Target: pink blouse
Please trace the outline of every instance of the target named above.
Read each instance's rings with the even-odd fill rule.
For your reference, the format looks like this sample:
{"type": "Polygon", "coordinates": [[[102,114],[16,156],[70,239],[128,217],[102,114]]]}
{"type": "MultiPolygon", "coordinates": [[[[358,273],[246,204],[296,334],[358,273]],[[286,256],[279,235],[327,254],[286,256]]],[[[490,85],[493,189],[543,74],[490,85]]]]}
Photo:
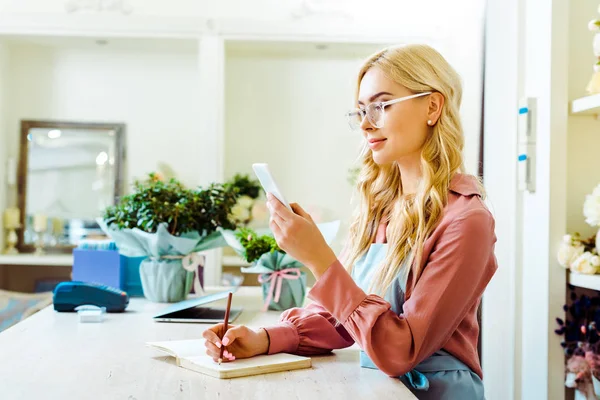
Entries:
{"type": "MultiPolygon", "coordinates": [[[[339,261],[333,263],[311,289],[307,296],[315,302],[304,308],[296,308],[285,311],[277,325],[265,328],[270,338],[269,354],[284,352],[305,355],[316,355],[351,346],[356,341],[379,369],[390,376],[401,376],[438,350],[442,349],[455,356],[483,378],[477,351],[479,329],[477,311],[483,292],[496,270],[494,220],[481,199],[474,177],[458,174],[452,179],[448,202],[439,224],[424,244],[422,274],[417,283],[410,273],[407,282],[403,313],[398,315],[393,312],[389,303],[379,296],[365,293],[355,282],[339,261]]],[[[385,242],[385,226],[380,226],[376,242],[385,242]]]]}

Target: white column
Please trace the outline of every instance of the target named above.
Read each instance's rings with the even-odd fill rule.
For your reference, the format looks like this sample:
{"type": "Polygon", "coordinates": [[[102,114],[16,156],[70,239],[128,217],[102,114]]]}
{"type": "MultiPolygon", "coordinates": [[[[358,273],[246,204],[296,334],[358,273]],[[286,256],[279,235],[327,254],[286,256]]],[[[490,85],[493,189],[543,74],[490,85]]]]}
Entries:
{"type": "Polygon", "coordinates": [[[518,339],[520,335],[520,303],[519,298],[520,276],[518,272],[518,258],[519,222],[516,161],[517,145],[517,105],[519,93],[519,34],[522,16],[518,0],[488,1],[486,13],[485,95],[484,132],[484,183],[488,197],[488,204],[495,217],[495,229],[497,240],[495,251],[499,267],[483,296],[482,323],[482,363],[486,400],[508,400],[518,398],[515,393],[519,392],[520,370],[518,339]]]}
{"type": "MultiPolygon", "coordinates": [[[[216,35],[208,34],[199,38],[198,49],[198,67],[199,75],[198,96],[199,100],[198,119],[198,133],[201,137],[201,146],[198,150],[199,159],[197,165],[201,165],[198,172],[198,184],[204,186],[214,182],[222,182],[224,178],[223,173],[224,112],[224,70],[225,62],[224,39],[216,35]]],[[[221,276],[221,253],[220,249],[210,251],[205,268],[205,284],[211,286],[220,284],[221,276]]]]}

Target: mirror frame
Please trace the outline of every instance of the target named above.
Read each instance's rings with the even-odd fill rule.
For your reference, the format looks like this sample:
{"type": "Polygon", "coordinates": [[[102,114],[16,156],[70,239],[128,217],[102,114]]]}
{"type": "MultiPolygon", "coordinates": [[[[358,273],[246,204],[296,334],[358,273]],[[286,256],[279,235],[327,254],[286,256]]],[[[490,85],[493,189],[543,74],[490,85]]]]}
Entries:
{"type": "MultiPolygon", "coordinates": [[[[17,248],[20,253],[31,253],[35,251],[35,246],[32,244],[24,243],[24,232],[26,213],[27,180],[28,162],[28,145],[27,136],[31,128],[68,129],[103,130],[114,130],[116,151],[115,163],[114,202],[116,205],[122,195],[124,178],[123,169],[126,155],[125,150],[125,124],[121,123],[107,123],[79,122],[44,120],[21,120],[20,141],[17,188],[18,204],[20,211],[20,222],[21,228],[18,229],[18,239],[17,248]]],[[[48,253],[71,253],[75,245],[60,245],[56,246],[45,246],[44,251],[48,253]]]]}

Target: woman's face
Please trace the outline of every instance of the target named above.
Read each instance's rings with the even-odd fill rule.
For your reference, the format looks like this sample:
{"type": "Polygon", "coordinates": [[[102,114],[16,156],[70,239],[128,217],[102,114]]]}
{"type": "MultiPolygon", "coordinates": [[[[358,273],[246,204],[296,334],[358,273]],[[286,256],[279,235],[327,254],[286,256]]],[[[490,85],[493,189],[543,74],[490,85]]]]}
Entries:
{"type": "MultiPolygon", "coordinates": [[[[384,107],[382,120],[383,126],[378,128],[365,117],[362,122],[360,127],[372,152],[373,160],[379,165],[395,162],[419,161],[421,150],[430,131],[427,120],[431,120],[433,126],[439,116],[432,115],[431,102],[435,100],[431,94],[389,105],[384,107]]],[[[365,74],[360,84],[358,107],[364,109],[371,103],[380,103],[399,98],[414,95],[411,91],[390,79],[378,68],[372,67],[365,74]]]]}

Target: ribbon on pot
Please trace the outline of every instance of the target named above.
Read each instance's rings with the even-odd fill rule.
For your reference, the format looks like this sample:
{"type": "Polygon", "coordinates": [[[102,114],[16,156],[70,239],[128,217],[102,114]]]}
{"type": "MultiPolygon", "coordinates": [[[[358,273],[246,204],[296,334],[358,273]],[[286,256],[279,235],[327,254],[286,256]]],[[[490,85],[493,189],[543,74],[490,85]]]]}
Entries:
{"type": "Polygon", "coordinates": [[[299,268],[290,268],[288,269],[279,270],[268,274],[263,274],[259,275],[258,280],[260,284],[264,283],[271,282],[269,287],[268,294],[263,307],[263,312],[267,310],[272,298],[276,304],[279,301],[281,293],[282,285],[284,279],[295,280],[299,279],[301,277],[301,273],[299,268]],[[268,275],[266,279],[263,276],[268,275]]]}
{"type": "Polygon", "coordinates": [[[195,278],[193,282],[194,291],[196,294],[200,294],[204,293],[203,285],[204,283],[203,270],[205,265],[206,259],[206,252],[203,251],[199,252],[194,252],[184,256],[182,255],[166,255],[159,257],[165,259],[182,259],[182,267],[187,271],[195,273],[195,278]]]}

